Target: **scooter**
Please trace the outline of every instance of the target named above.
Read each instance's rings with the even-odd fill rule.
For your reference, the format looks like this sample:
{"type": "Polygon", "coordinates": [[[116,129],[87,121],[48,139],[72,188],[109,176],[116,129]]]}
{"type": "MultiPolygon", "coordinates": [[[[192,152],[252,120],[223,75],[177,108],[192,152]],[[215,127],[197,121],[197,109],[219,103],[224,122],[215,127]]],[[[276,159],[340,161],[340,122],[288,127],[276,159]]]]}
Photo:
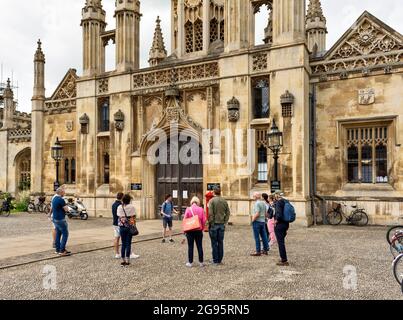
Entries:
{"type": "Polygon", "coordinates": [[[73,199],[68,199],[67,205],[69,209],[68,213],[67,211],[67,216],[71,219],[75,218],[79,218],[82,220],[88,220],[88,214],[86,209],[84,205],[80,199],[76,199],[75,203],[73,199]]]}

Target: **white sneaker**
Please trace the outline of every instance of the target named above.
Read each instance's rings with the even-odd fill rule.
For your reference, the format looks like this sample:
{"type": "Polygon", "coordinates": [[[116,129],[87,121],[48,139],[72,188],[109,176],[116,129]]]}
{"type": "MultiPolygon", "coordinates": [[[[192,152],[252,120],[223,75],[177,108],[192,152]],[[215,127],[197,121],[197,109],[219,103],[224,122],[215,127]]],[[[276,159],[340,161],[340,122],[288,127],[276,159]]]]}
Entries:
{"type": "Polygon", "coordinates": [[[136,259],[140,258],[140,256],[133,253],[132,253],[130,257],[132,259],[136,259]]]}
{"type": "Polygon", "coordinates": [[[189,263],[186,263],[186,267],[191,268],[193,267],[193,264],[189,263]]]}
{"type": "Polygon", "coordinates": [[[199,263],[200,268],[201,267],[205,267],[207,265],[204,263],[199,263]]]}
{"type": "Polygon", "coordinates": [[[120,259],[121,257],[121,255],[117,254],[115,255],[115,259],[120,259]]]}

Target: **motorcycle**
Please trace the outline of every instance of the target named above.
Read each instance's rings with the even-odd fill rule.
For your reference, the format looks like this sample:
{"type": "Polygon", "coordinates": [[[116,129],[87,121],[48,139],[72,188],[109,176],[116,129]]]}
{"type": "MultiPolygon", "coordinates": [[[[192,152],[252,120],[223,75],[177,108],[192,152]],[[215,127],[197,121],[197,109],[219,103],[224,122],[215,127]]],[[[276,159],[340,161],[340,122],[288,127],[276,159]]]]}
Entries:
{"type": "Polygon", "coordinates": [[[69,211],[67,212],[67,216],[71,219],[75,218],[79,218],[82,220],[88,220],[88,215],[87,210],[84,205],[82,201],[80,199],[76,199],[76,202],[72,199],[68,199],[67,204],[69,211]]]}
{"type": "Polygon", "coordinates": [[[5,199],[0,207],[0,215],[5,215],[7,218],[10,215],[11,211],[13,208],[12,202],[12,198],[9,197],[5,199]]]}

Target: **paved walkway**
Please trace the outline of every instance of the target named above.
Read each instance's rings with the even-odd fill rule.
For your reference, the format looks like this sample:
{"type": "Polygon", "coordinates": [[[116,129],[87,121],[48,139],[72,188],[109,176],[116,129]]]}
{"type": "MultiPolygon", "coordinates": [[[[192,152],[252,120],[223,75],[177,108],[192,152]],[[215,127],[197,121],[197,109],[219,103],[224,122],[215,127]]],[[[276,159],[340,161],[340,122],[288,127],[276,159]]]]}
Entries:
{"type": "MultiPolygon", "coordinates": [[[[18,236],[18,228],[14,229],[13,235],[3,228],[13,228],[11,220],[5,221],[4,219],[0,220],[0,228],[4,229],[0,235],[0,268],[12,265],[24,264],[33,261],[54,257],[54,250],[51,250],[51,226],[44,216],[21,214],[10,219],[18,219],[17,223],[20,227],[24,227],[24,221],[27,228],[32,228],[32,233],[27,233],[26,229],[22,236],[18,236]],[[40,234],[36,232],[35,229],[40,230],[40,234]],[[37,225],[36,229],[33,225],[37,225]]],[[[113,231],[109,218],[100,220],[90,220],[87,222],[76,220],[69,221],[69,237],[68,248],[74,253],[86,252],[103,248],[112,247],[113,231]]],[[[134,241],[144,241],[161,237],[161,222],[157,220],[149,221],[138,221],[138,228],[140,232],[140,236],[136,237],[134,241]]],[[[177,222],[174,231],[176,233],[180,232],[180,224],[177,222]]]]}

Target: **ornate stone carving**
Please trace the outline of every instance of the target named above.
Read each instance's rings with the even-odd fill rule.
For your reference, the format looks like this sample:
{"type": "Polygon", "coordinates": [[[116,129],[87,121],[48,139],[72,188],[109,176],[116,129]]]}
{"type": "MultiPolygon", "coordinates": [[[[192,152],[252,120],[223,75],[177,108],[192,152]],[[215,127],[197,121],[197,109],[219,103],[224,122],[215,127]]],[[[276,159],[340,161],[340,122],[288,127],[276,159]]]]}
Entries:
{"type": "Polygon", "coordinates": [[[31,141],[31,128],[27,128],[21,129],[23,128],[18,128],[16,129],[12,129],[8,131],[8,140],[11,142],[26,142],[31,141]]]}
{"type": "Polygon", "coordinates": [[[114,114],[115,128],[118,131],[123,131],[124,129],[124,123],[125,117],[122,111],[119,108],[118,112],[117,112],[114,114]]]}
{"type": "Polygon", "coordinates": [[[69,70],[62,82],[56,90],[51,99],[54,100],[60,100],[71,99],[76,98],[76,81],[77,77],[75,73],[75,70],[69,70]]]}
{"type": "Polygon", "coordinates": [[[107,94],[109,90],[109,79],[102,79],[98,81],[98,94],[107,94]]]}
{"type": "Polygon", "coordinates": [[[359,104],[362,105],[369,105],[375,103],[375,90],[372,88],[368,88],[366,89],[362,89],[358,91],[358,96],[359,104]]]}
{"type": "Polygon", "coordinates": [[[267,70],[268,64],[268,56],[267,52],[262,52],[264,53],[259,53],[255,54],[252,56],[253,64],[253,71],[262,71],[267,70]]]}
{"type": "MultiPolygon", "coordinates": [[[[219,77],[219,68],[217,62],[213,62],[204,64],[194,65],[189,67],[185,67],[177,68],[175,72],[177,73],[178,83],[181,83],[194,80],[200,80],[219,77]]],[[[163,70],[141,73],[133,75],[133,89],[137,89],[151,86],[165,86],[169,85],[172,81],[171,76],[171,69],[163,69],[163,70]]]]}
{"type": "Polygon", "coordinates": [[[234,97],[232,99],[227,102],[228,116],[228,120],[231,122],[236,122],[239,120],[240,116],[240,104],[239,100],[234,97]]]}
{"type": "Polygon", "coordinates": [[[186,98],[187,102],[189,102],[194,101],[194,97],[197,95],[199,95],[200,96],[202,101],[206,101],[207,100],[206,91],[204,90],[198,90],[194,91],[191,91],[186,93],[186,98]]]}

